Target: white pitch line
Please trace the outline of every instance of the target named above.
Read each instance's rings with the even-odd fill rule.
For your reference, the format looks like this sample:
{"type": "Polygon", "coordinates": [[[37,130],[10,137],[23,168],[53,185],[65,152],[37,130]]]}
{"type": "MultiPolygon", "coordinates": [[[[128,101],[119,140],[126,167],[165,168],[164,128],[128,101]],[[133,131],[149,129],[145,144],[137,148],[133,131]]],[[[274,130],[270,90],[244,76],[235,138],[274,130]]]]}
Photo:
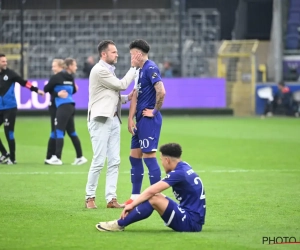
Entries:
{"type": "MultiPolygon", "coordinates": [[[[252,170],[240,169],[236,169],[234,170],[194,170],[198,173],[239,173],[258,172],[300,172],[300,169],[291,169],[287,170],[283,169],[268,169],[252,170]]],[[[88,172],[89,171],[83,172],[1,172],[0,170],[0,175],[76,175],[87,174],[88,172]]],[[[119,173],[124,174],[128,174],[131,172],[129,171],[122,171],[119,173]]]]}

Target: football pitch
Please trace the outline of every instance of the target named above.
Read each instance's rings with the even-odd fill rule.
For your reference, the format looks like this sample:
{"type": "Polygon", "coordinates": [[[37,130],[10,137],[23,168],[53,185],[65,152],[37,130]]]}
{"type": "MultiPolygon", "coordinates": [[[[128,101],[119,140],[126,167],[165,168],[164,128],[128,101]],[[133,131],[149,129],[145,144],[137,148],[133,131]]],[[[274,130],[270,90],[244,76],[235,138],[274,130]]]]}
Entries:
{"type": "MultiPolygon", "coordinates": [[[[262,120],[258,118],[206,117],[164,117],[160,143],[177,142],[183,146],[183,160],[188,162],[200,176],[205,186],[207,207],[206,222],[201,233],[177,233],[166,227],[155,211],[148,219],[129,226],[122,232],[98,232],[95,228],[96,222],[117,219],[121,213],[121,209],[107,209],[104,197],[105,170],[100,177],[96,202],[99,208],[95,210],[85,210],[84,205],[85,187],[92,151],[85,117],[76,117],[76,127],[82,144],[84,155],[89,160],[88,164],[81,166],[71,166],[76,154],[67,135],[63,151],[63,166],[50,166],[43,163],[45,157],[47,140],[50,133],[50,126],[48,117],[34,118],[24,118],[18,117],[15,134],[17,145],[17,165],[0,165],[0,249],[32,249],[47,250],[70,249],[199,249],[299,249],[300,245],[267,245],[262,242],[263,237],[295,237],[300,241],[300,119],[276,118],[262,120]]],[[[121,135],[121,162],[118,186],[118,199],[120,203],[128,199],[131,191],[130,168],[128,157],[130,146],[130,135],[127,131],[127,120],[124,116],[121,135]]],[[[149,185],[146,167],[143,188],[149,185]]],[[[174,199],[171,189],[164,193],[174,199]]],[[[6,142],[2,127],[0,137],[6,142]]]]}

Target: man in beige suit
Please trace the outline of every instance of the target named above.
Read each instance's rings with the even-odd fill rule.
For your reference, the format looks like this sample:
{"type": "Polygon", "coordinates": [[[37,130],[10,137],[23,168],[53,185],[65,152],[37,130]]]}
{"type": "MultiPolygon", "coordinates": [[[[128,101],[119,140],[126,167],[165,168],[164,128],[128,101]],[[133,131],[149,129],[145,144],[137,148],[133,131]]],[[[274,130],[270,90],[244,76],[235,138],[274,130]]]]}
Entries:
{"type": "Polygon", "coordinates": [[[88,128],[91,139],[93,151],[93,158],[88,175],[86,190],[86,208],[97,208],[95,202],[96,192],[99,176],[107,157],[107,168],[106,181],[105,196],[107,204],[107,208],[121,208],[121,206],[117,201],[116,191],[117,187],[118,173],[120,162],[120,134],[121,112],[121,104],[131,100],[132,94],[127,96],[120,95],[120,91],[127,89],[131,82],[135,79],[137,71],[136,65],[139,63],[140,55],[132,56],[131,61],[131,68],[121,80],[116,77],[114,71],[118,56],[117,49],[113,41],[105,40],[98,45],[98,50],[100,57],[100,61],[91,69],[89,80],[89,93],[88,116],[88,128]]]}

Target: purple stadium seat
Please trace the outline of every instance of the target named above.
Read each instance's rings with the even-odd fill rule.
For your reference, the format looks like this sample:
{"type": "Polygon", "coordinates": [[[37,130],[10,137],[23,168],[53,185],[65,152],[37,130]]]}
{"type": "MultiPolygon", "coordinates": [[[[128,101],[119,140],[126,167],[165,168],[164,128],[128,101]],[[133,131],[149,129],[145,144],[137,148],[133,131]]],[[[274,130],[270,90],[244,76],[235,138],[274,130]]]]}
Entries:
{"type": "Polygon", "coordinates": [[[292,35],[287,35],[286,38],[286,49],[289,50],[295,50],[299,49],[299,44],[300,36],[298,35],[290,34],[292,35]]]}
{"type": "Polygon", "coordinates": [[[298,23],[288,23],[287,31],[287,35],[291,35],[293,34],[298,35],[299,33],[300,24],[298,23]]]}
{"type": "Polygon", "coordinates": [[[300,11],[298,12],[294,11],[290,11],[289,18],[288,17],[288,22],[291,22],[300,24],[300,11]]]}
{"type": "Polygon", "coordinates": [[[290,9],[293,8],[300,7],[300,1],[298,0],[291,0],[290,3],[290,9]]]}

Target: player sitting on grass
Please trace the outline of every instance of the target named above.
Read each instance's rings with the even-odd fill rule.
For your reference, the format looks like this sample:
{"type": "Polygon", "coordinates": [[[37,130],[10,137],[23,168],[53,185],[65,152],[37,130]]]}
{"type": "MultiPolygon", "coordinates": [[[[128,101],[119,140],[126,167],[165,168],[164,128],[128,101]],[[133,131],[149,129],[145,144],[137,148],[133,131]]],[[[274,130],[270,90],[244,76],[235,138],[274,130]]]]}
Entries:
{"type": "Polygon", "coordinates": [[[136,199],[130,204],[126,205],[119,220],[117,220],[106,222],[99,222],[95,227],[100,231],[123,231],[125,227],[133,223],[147,218],[152,214],[153,210],[156,210],[164,221],[165,225],[176,231],[183,232],[197,232],[201,231],[205,221],[206,206],[205,195],[203,184],[200,178],[186,162],[181,161],[182,150],[180,145],[175,143],[169,143],[160,147],[161,158],[162,164],[167,174],[165,178],[149,187],[136,199]],[[175,197],[179,202],[179,204],[160,193],[171,186],[172,186],[175,197]]]}

